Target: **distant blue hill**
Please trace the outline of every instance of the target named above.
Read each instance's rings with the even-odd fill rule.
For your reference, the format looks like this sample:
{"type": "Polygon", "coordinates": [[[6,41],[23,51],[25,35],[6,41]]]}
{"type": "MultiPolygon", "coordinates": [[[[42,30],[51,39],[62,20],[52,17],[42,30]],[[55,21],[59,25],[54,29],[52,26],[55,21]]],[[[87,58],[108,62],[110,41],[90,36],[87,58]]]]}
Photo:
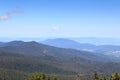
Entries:
{"type": "MultiPolygon", "coordinates": [[[[110,56],[114,57],[112,56],[120,57],[120,45],[96,45],[88,43],[80,43],[76,41],[68,39],[60,38],[56,38],[58,39],[49,39],[42,42],[44,44],[53,46],[58,47],[65,48],[69,48],[74,49],[87,51],[95,53],[98,53],[110,56]]],[[[83,42],[82,40],[81,42],[83,42]]]]}
{"type": "Polygon", "coordinates": [[[90,37],[86,37],[84,38],[71,38],[69,39],[74,40],[81,43],[87,43],[99,45],[120,45],[120,38],[96,38],[92,37],[94,38],[90,37]]]}
{"type": "Polygon", "coordinates": [[[45,44],[57,47],[66,48],[79,49],[79,50],[82,49],[91,49],[96,48],[96,45],[94,45],[86,43],[80,43],[73,40],[61,38],[56,38],[58,39],[49,39],[42,42],[44,44],[45,44]]]}

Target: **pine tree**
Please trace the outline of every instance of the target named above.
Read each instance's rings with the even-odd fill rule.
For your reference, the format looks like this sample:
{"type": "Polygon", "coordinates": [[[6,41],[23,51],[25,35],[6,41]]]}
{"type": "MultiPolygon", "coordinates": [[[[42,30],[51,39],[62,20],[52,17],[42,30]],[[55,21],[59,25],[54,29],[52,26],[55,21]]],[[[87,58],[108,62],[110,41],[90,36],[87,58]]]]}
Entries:
{"type": "Polygon", "coordinates": [[[46,75],[44,74],[42,74],[42,80],[46,80],[46,75]]]}
{"type": "Polygon", "coordinates": [[[57,76],[56,78],[55,76],[53,80],[58,80],[57,76]]]}
{"type": "Polygon", "coordinates": [[[41,74],[39,73],[36,73],[32,74],[32,75],[30,79],[31,80],[43,80],[41,78],[41,74]]]}
{"type": "Polygon", "coordinates": [[[115,73],[114,78],[114,80],[120,80],[118,73],[115,73]]]}
{"type": "Polygon", "coordinates": [[[50,77],[51,76],[48,76],[48,80],[51,80],[50,77]]]}
{"type": "Polygon", "coordinates": [[[99,76],[97,72],[94,72],[94,80],[99,80],[99,76]]]}

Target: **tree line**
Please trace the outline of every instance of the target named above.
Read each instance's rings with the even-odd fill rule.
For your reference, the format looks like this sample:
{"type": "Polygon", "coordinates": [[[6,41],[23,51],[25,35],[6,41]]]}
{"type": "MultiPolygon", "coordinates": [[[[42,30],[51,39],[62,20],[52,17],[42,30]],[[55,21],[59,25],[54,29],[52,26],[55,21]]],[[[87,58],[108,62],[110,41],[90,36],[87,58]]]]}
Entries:
{"type": "Polygon", "coordinates": [[[81,75],[83,74],[79,74],[76,76],[76,80],[120,80],[120,73],[114,72],[108,75],[103,74],[105,75],[102,74],[98,74],[98,72],[94,72],[93,76],[91,77],[81,75]]]}

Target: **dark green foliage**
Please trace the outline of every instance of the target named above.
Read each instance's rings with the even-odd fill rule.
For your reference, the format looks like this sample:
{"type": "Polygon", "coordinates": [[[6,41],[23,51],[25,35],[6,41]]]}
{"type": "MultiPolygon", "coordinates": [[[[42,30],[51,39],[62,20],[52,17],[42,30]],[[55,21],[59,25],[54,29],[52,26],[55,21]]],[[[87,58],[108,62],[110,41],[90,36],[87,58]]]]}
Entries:
{"type": "Polygon", "coordinates": [[[114,80],[120,80],[120,77],[118,73],[115,73],[114,78],[115,76],[114,80]]]}
{"type": "Polygon", "coordinates": [[[94,80],[99,80],[99,76],[97,72],[94,72],[94,80]]]}
{"type": "Polygon", "coordinates": [[[47,80],[51,80],[49,75],[47,80]]]}
{"type": "Polygon", "coordinates": [[[42,80],[46,80],[46,75],[44,74],[42,74],[42,80]]]}
{"type": "Polygon", "coordinates": [[[39,73],[33,73],[29,80],[42,80],[42,75],[39,73]]]}
{"type": "Polygon", "coordinates": [[[25,73],[20,71],[12,70],[4,69],[0,69],[0,80],[25,80],[29,74],[30,73],[25,73]]]}
{"type": "Polygon", "coordinates": [[[52,80],[58,80],[58,78],[56,77],[52,80]]]}
{"type": "Polygon", "coordinates": [[[98,75],[98,73],[96,71],[94,74],[94,80],[120,80],[120,74],[118,73],[113,73],[109,76],[101,75],[103,76],[98,75]]]}
{"type": "Polygon", "coordinates": [[[110,80],[120,80],[120,74],[119,74],[115,72],[116,73],[112,73],[110,77],[110,80]]]}
{"type": "Polygon", "coordinates": [[[53,77],[53,78],[54,79],[50,78],[51,77],[47,75],[42,73],[34,73],[30,76],[31,77],[27,79],[30,80],[58,80],[58,78],[57,77],[53,77]],[[49,77],[46,77],[47,76],[49,77]]]}

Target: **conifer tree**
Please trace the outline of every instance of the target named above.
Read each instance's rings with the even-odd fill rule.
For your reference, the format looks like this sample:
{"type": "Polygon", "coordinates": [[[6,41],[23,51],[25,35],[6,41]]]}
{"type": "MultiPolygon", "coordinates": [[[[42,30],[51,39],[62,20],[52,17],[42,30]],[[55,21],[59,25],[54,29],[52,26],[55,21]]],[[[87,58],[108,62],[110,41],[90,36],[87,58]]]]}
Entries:
{"type": "Polygon", "coordinates": [[[114,80],[120,80],[119,74],[117,73],[115,73],[114,78],[114,80]]]}
{"type": "Polygon", "coordinates": [[[46,80],[46,75],[44,74],[42,74],[42,80],[46,80]]]}
{"type": "Polygon", "coordinates": [[[48,76],[48,80],[51,80],[50,77],[51,76],[48,76]]]}
{"type": "Polygon", "coordinates": [[[57,76],[56,78],[55,76],[53,80],[58,80],[57,76]]]}
{"type": "Polygon", "coordinates": [[[94,80],[99,80],[99,76],[97,72],[94,72],[94,80]]]}

